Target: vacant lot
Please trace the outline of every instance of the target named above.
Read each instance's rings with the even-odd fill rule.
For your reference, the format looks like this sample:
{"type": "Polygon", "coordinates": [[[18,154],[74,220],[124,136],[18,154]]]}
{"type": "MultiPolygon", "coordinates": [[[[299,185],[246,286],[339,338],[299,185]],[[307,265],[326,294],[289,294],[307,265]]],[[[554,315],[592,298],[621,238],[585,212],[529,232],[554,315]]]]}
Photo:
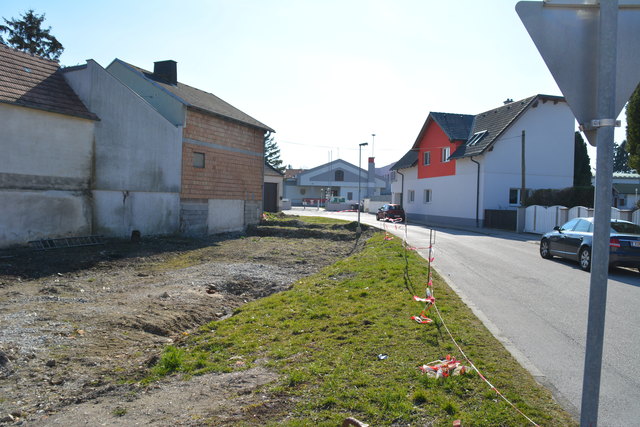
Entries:
{"type": "Polygon", "coordinates": [[[38,252],[25,249],[0,252],[0,424],[12,424],[27,420],[29,425],[62,424],[117,424],[127,408],[139,407],[137,419],[127,418],[127,423],[198,424],[197,420],[183,418],[185,405],[232,420],[242,418],[241,410],[253,389],[274,379],[276,374],[260,368],[194,378],[188,382],[170,379],[146,388],[126,381],[142,377],[158,359],[163,347],[188,335],[195,328],[210,321],[231,316],[236,308],[251,300],[289,288],[293,282],[358,250],[353,225],[326,225],[271,221],[269,226],[259,226],[245,236],[227,236],[201,240],[174,238],[144,239],[139,243],[107,241],[105,245],[38,252]]]}

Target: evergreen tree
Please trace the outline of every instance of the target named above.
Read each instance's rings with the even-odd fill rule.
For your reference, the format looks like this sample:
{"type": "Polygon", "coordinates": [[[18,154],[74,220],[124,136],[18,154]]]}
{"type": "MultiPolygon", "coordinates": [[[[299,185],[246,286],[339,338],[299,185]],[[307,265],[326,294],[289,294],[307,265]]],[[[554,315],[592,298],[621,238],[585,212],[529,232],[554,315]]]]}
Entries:
{"type": "Polygon", "coordinates": [[[626,108],[626,114],[627,126],[626,130],[627,144],[626,148],[629,154],[629,159],[628,164],[630,168],[640,172],[640,84],[636,88],[629,101],[626,108]]]}
{"type": "Polygon", "coordinates": [[[573,185],[577,187],[584,186],[592,186],[591,181],[592,177],[589,157],[586,144],[580,132],[575,132],[574,149],[574,176],[573,185]]]}
{"type": "Polygon", "coordinates": [[[28,10],[19,20],[14,18],[10,20],[3,18],[6,25],[0,25],[0,33],[8,33],[8,37],[6,43],[0,34],[0,42],[18,50],[40,56],[48,59],[57,60],[65,48],[61,44],[50,32],[51,28],[43,29],[41,25],[45,19],[45,15],[36,15],[33,10],[28,10]]]}
{"type": "Polygon", "coordinates": [[[276,142],[270,132],[265,135],[264,143],[265,155],[265,162],[271,166],[275,169],[279,170],[280,172],[284,172],[285,169],[283,165],[283,162],[280,158],[280,150],[276,142]]]}
{"type": "Polygon", "coordinates": [[[614,157],[613,172],[631,172],[632,170],[629,165],[629,154],[627,150],[627,142],[626,140],[621,143],[614,145],[614,157]]]}

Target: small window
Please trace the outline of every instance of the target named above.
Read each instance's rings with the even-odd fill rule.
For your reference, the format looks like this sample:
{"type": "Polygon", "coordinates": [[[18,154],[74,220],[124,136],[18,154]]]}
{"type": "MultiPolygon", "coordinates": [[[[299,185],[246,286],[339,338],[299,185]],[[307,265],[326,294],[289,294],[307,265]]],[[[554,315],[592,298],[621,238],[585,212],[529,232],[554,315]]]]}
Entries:
{"type": "Polygon", "coordinates": [[[344,171],[340,170],[336,170],[334,176],[334,180],[337,181],[344,181],[344,171]]]}
{"type": "Polygon", "coordinates": [[[347,199],[349,200],[353,200],[353,194],[352,192],[348,192],[347,195],[347,199]]]}
{"type": "Polygon", "coordinates": [[[300,190],[300,194],[303,195],[307,194],[306,193],[306,189],[305,188],[301,188],[300,190]]]}
{"type": "Polygon", "coordinates": [[[197,152],[193,152],[193,167],[196,168],[204,168],[205,166],[205,154],[203,153],[197,152]]]}
{"type": "Polygon", "coordinates": [[[427,151],[423,153],[423,165],[426,166],[430,165],[430,153],[431,152],[427,151]]]}
{"type": "Polygon", "coordinates": [[[513,188],[509,190],[509,204],[512,205],[518,205],[520,200],[519,196],[520,194],[520,189],[515,189],[513,188]]]}
{"type": "MultiPolygon", "coordinates": [[[[519,206],[521,205],[520,201],[521,189],[519,188],[511,188],[509,191],[509,205],[514,206],[519,206]]],[[[527,198],[531,197],[533,193],[533,189],[525,189],[525,193],[524,194],[525,198],[527,198]]]]}
{"type": "Polygon", "coordinates": [[[443,147],[445,148],[442,148],[441,156],[442,154],[441,161],[442,163],[449,162],[450,152],[450,147],[443,147]]]}
{"type": "Polygon", "coordinates": [[[396,171],[391,171],[389,177],[390,175],[390,180],[391,182],[395,182],[396,180],[396,171]]]}
{"type": "Polygon", "coordinates": [[[487,133],[486,129],[485,131],[476,132],[469,140],[468,139],[467,146],[473,146],[475,145],[483,139],[487,133]]]}
{"type": "Polygon", "coordinates": [[[424,197],[424,203],[430,203],[432,199],[431,198],[431,190],[429,189],[425,189],[423,199],[424,197]]]}
{"type": "Polygon", "coordinates": [[[409,198],[409,202],[414,202],[415,198],[415,191],[413,190],[409,190],[408,194],[409,198]]]}

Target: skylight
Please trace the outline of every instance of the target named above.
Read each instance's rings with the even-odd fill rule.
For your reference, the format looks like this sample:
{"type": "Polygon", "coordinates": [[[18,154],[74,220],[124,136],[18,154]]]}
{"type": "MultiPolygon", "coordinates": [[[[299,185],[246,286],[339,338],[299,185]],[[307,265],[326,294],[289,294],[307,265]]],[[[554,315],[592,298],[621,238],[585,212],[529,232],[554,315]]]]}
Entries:
{"type": "Polygon", "coordinates": [[[472,137],[468,140],[467,145],[468,146],[473,146],[475,145],[482,140],[487,133],[487,129],[482,131],[474,133],[472,137]]]}

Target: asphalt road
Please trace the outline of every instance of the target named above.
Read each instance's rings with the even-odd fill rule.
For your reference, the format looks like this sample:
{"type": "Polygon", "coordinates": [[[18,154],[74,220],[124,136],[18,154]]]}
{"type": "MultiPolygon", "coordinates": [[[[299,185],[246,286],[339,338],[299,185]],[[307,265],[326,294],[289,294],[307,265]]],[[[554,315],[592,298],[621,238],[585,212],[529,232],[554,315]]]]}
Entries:
{"type": "MultiPolygon", "coordinates": [[[[538,236],[486,230],[479,233],[471,230],[437,229],[436,234],[434,267],[457,292],[492,332],[533,375],[553,392],[559,402],[578,419],[582,389],[590,275],[580,270],[577,263],[558,259],[544,260],[538,254],[538,236]]],[[[640,273],[627,269],[613,269],[609,275],[598,425],[603,426],[640,425],[640,273]]],[[[419,248],[428,248],[429,228],[417,225],[408,225],[407,232],[409,245],[419,248]]],[[[301,215],[323,215],[352,220],[358,215],[353,212],[329,213],[313,209],[297,210],[286,212],[301,215]]],[[[362,213],[360,222],[383,227],[384,223],[377,222],[372,214],[362,213]]],[[[387,231],[402,237],[405,233],[404,227],[386,223],[387,231]]],[[[426,257],[426,250],[418,250],[420,254],[426,257]]]]}

